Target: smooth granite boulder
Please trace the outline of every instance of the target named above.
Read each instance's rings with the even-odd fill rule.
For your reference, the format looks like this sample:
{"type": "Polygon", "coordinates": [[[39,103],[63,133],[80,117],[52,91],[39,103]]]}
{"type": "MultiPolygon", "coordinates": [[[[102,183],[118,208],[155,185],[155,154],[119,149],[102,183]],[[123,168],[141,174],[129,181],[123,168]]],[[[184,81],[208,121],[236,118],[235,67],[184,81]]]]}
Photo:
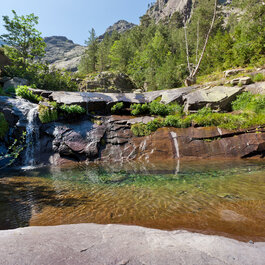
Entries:
{"type": "Polygon", "coordinates": [[[232,87],[220,86],[217,86],[213,87],[209,87],[200,89],[190,93],[185,96],[184,95],[185,105],[185,111],[196,111],[206,106],[210,107],[214,110],[230,111],[231,109],[231,104],[236,98],[236,96],[242,93],[244,88],[242,87],[232,87]]]}

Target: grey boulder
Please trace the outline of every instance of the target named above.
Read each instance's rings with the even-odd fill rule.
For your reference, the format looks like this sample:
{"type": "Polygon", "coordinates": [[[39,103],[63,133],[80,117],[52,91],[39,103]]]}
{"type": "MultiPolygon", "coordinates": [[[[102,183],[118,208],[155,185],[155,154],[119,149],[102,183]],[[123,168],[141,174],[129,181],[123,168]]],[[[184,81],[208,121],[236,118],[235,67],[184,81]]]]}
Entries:
{"type": "Polygon", "coordinates": [[[196,111],[206,106],[211,107],[211,109],[216,110],[230,111],[231,109],[231,104],[236,98],[236,96],[242,93],[244,88],[242,87],[231,87],[221,86],[217,86],[215,87],[208,87],[200,89],[190,93],[185,96],[184,95],[185,103],[185,111],[196,111]]]}
{"type": "Polygon", "coordinates": [[[3,89],[5,90],[11,88],[9,87],[18,88],[16,87],[20,86],[28,85],[28,80],[22,78],[16,77],[13,78],[4,83],[3,89]]]}

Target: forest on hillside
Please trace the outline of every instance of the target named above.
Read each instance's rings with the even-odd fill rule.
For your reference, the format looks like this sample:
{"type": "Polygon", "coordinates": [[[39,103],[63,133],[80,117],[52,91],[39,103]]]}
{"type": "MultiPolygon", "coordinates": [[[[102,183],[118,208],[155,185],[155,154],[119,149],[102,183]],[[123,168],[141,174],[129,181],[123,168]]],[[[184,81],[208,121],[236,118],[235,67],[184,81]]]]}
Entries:
{"type": "Polygon", "coordinates": [[[121,34],[115,31],[110,34],[106,34],[103,40],[98,38],[94,29],[90,30],[88,38],[86,42],[87,46],[79,65],[77,74],[52,68],[42,60],[45,53],[45,43],[36,27],[39,18],[33,14],[19,16],[13,11],[14,18],[12,19],[7,16],[3,17],[7,34],[0,35],[0,40],[7,44],[0,48],[0,53],[6,54],[12,63],[4,68],[2,75],[13,77],[19,77],[27,79],[31,87],[49,90],[66,90],[75,91],[79,89],[75,78],[85,78],[92,79],[100,72],[108,71],[113,73],[117,72],[127,74],[139,89],[146,90],[157,90],[181,87],[199,63],[197,76],[203,76],[222,71],[226,69],[238,67],[257,67],[264,66],[265,62],[265,5],[263,0],[233,0],[228,6],[219,5],[215,8],[216,0],[196,0],[189,19],[185,21],[182,13],[176,12],[170,17],[157,23],[147,14],[140,18],[140,24],[121,34]],[[205,43],[209,35],[209,40],[206,47],[205,43]],[[203,54],[203,47],[207,48],[203,54]],[[202,62],[200,59],[202,53],[202,62]]]}
{"type": "MultiPolygon", "coordinates": [[[[181,86],[188,75],[186,47],[184,29],[186,23],[188,46],[191,66],[196,65],[212,20],[214,9],[214,0],[196,0],[190,21],[184,22],[183,14],[176,12],[172,17],[157,24],[147,15],[140,17],[140,25],[135,27],[123,34],[114,32],[111,36],[107,34],[102,42],[98,42],[94,29],[91,30],[87,42],[87,48],[79,66],[79,72],[84,75],[108,70],[113,71],[120,71],[129,75],[138,87],[153,90],[166,89],[181,86]]],[[[231,4],[224,8],[219,6],[217,11],[217,15],[200,69],[199,75],[205,75],[233,67],[260,66],[265,63],[265,6],[263,1],[251,0],[233,0],[231,4]]]]}

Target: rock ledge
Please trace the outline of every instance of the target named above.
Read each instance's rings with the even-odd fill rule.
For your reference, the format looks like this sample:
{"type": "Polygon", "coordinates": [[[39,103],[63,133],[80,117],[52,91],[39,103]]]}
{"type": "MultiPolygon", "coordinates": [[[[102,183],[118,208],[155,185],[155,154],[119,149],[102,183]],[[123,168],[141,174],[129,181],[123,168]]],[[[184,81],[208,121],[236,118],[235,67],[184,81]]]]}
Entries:
{"type": "Polygon", "coordinates": [[[18,264],[22,265],[31,264],[65,264],[86,264],[101,265],[122,264],[137,265],[142,264],[163,265],[194,264],[198,265],[203,264],[219,265],[223,264],[260,265],[265,264],[265,243],[245,243],[223,237],[203,235],[184,231],[163,231],[133,226],[109,225],[83,224],[73,225],[51,227],[31,227],[5,231],[0,231],[0,263],[4,265],[18,264]]]}

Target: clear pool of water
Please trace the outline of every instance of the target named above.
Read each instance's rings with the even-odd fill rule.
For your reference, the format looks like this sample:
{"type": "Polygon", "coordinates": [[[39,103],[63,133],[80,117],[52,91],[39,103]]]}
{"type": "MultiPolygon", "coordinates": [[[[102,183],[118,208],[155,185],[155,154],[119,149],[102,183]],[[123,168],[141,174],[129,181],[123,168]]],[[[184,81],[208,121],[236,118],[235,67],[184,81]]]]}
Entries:
{"type": "Polygon", "coordinates": [[[47,167],[28,170],[8,170],[0,172],[0,229],[9,229],[28,226],[71,224],[78,223],[122,224],[142,226],[169,230],[182,229],[210,234],[222,235],[242,240],[265,241],[265,165],[264,160],[210,161],[190,161],[186,162],[172,161],[156,163],[94,164],[80,164],[69,167],[47,167]]]}

